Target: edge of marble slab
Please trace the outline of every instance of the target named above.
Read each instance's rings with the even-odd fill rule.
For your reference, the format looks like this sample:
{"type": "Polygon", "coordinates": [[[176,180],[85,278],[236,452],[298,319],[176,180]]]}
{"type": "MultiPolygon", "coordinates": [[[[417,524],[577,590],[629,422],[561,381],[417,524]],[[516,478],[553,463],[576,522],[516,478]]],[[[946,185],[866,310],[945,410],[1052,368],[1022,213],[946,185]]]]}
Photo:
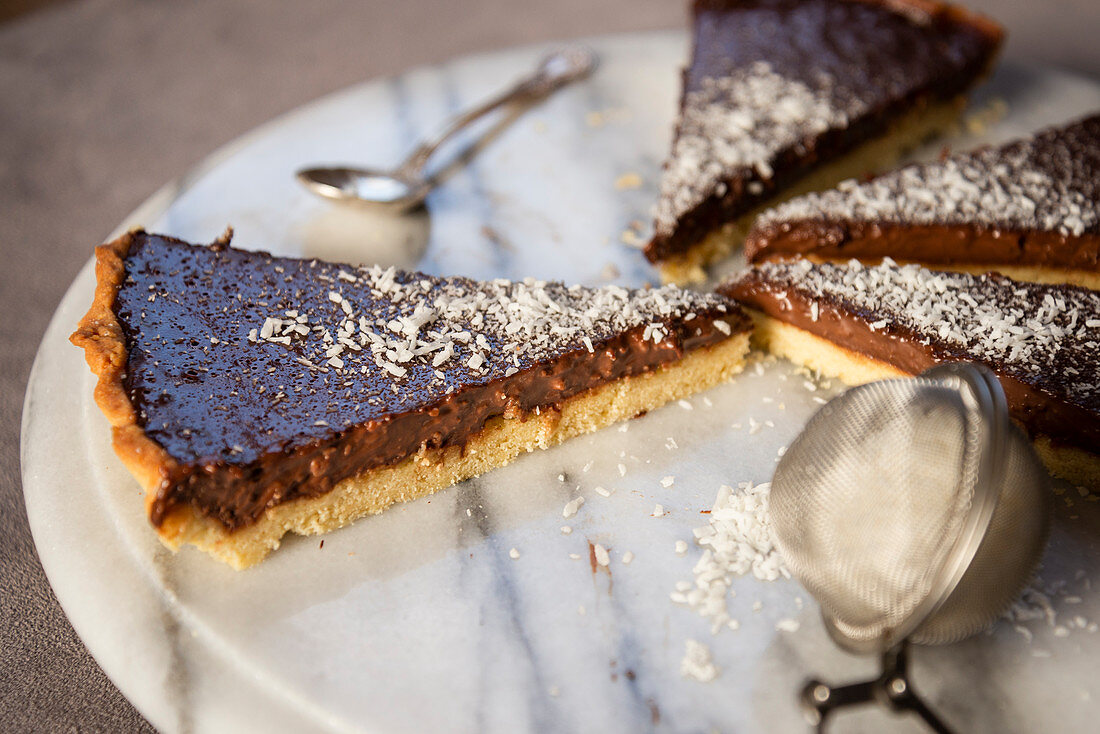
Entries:
{"type": "MultiPolygon", "coordinates": [[[[25,489],[39,478],[27,476],[28,457],[35,442],[28,439],[42,430],[34,421],[32,408],[36,397],[51,397],[48,378],[55,373],[64,371],[62,365],[78,360],[75,352],[71,355],[66,354],[54,364],[47,364],[47,357],[53,356],[47,349],[47,342],[54,340],[65,344],[66,333],[84,307],[75,299],[86,290],[90,291],[92,267],[90,262],[85,265],[65,296],[51,320],[35,359],[28,385],[37,386],[46,381],[45,396],[36,396],[30,386],[25,397],[22,423],[21,460],[24,471],[24,486],[29,508],[35,506],[35,512],[28,510],[28,515],[37,518],[31,522],[36,545],[44,544],[57,545],[56,528],[40,524],[36,520],[42,517],[38,504],[25,489]]],[[[307,113],[314,105],[322,105],[333,98],[343,95],[353,95],[365,85],[378,83],[385,78],[378,78],[331,93],[265,123],[216,150],[183,176],[161,188],[131,214],[117,230],[116,234],[146,220],[151,220],[164,213],[174,200],[195,180],[222,161],[295,115],[307,113]]],[[[74,559],[77,570],[70,578],[75,587],[62,593],[52,580],[60,574],[68,576],[61,571],[53,553],[44,554],[40,551],[39,555],[62,604],[81,637],[85,638],[88,628],[94,626],[90,610],[78,615],[79,621],[69,613],[74,606],[74,598],[89,588],[92,583],[92,574],[79,574],[80,569],[88,567],[89,558],[74,559]]],[[[151,699],[142,698],[138,707],[158,728],[190,729],[196,722],[174,719],[166,712],[146,710],[142,707],[151,699]]],[[[229,659],[219,659],[220,663],[247,689],[266,705],[270,706],[272,697],[255,689],[255,681],[229,659]]],[[[149,609],[155,614],[163,616],[168,624],[179,625],[181,620],[173,619],[168,604],[150,589],[149,609]]],[[[93,547],[99,555],[95,560],[102,563],[104,555],[110,555],[113,563],[135,563],[135,559],[130,558],[118,548],[111,548],[109,554],[104,554],[101,543],[93,547]]],[[[531,52],[539,48],[547,48],[549,44],[532,45],[460,57],[467,60],[507,52],[531,52]]],[[[298,722],[297,717],[281,711],[271,721],[282,726],[292,725],[303,729],[307,722],[298,722]]],[[[63,456],[72,453],[76,446],[55,446],[48,459],[64,466],[63,456]]],[[[674,32],[661,31],[650,34],[630,34],[612,38],[637,40],[648,35],[671,37],[674,32]]],[[[153,653],[183,657],[183,651],[168,649],[153,653]]],[[[102,666],[111,676],[109,668],[131,662],[125,659],[102,666]]],[[[210,690],[215,691],[227,682],[209,680],[210,690]]],[[[325,721],[325,713],[313,707],[310,713],[325,721]]],[[[150,649],[154,649],[164,641],[147,640],[150,649]]],[[[419,69],[441,68],[442,65],[428,65],[404,73],[411,73],[419,69]]],[[[104,608],[102,614],[118,614],[118,610],[104,608]]],[[[340,723],[329,720],[327,725],[340,727],[340,723]]],[[[160,682],[148,680],[149,685],[159,686],[160,682]]],[[[255,725],[261,722],[251,718],[248,723],[255,725]]],[[[134,630],[133,634],[138,637],[144,630],[134,630]]],[[[196,655],[196,650],[188,650],[187,655],[196,655]]],[[[102,511],[102,507],[92,506],[92,510],[102,511]]],[[[201,650],[199,655],[207,655],[209,650],[201,650]]],[[[106,526],[111,527],[112,521],[108,517],[106,526]]],[[[125,642],[133,645],[132,637],[125,642]]],[[[219,713],[212,708],[210,714],[219,713]]],[[[42,440],[43,451],[46,442],[42,440]]]]}

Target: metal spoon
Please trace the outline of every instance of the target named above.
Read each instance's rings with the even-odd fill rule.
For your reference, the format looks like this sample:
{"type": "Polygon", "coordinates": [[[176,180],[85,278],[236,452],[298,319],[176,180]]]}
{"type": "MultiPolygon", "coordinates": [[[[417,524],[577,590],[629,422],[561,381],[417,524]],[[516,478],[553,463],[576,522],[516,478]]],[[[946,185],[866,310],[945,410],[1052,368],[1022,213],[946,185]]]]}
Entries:
{"type": "Polygon", "coordinates": [[[535,71],[505,91],[453,119],[439,136],[418,146],[396,170],[390,171],[345,167],[314,167],[299,170],[295,176],[309,190],[325,198],[341,201],[351,201],[395,213],[407,211],[421,204],[436,182],[423,173],[429,159],[441,145],[475,121],[500,107],[516,103],[533,103],[571,82],[587,77],[597,66],[597,58],[594,52],[584,47],[572,47],[554,52],[542,59],[535,71]]]}

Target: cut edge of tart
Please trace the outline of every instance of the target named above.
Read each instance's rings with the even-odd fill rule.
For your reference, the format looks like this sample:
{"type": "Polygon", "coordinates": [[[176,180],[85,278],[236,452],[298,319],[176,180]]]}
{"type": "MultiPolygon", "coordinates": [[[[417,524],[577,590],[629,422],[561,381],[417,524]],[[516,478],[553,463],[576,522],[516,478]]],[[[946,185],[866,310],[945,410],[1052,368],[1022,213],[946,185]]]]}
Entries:
{"type": "Polygon", "coordinates": [[[652,372],[618,379],[561,402],[560,406],[523,419],[496,417],[463,445],[421,451],[398,464],[376,468],[337,483],[331,491],[316,498],[305,498],[274,506],[255,524],[230,532],[215,521],[186,508],[168,517],[158,530],[161,539],[173,550],[189,543],[240,570],[263,560],[269,552],[278,548],[283,534],[313,535],[341,528],[367,515],[377,514],[394,504],[415,500],[505,465],[524,454],[556,445],[569,439],[593,432],[720,384],[742,371],[749,348],[749,336],[746,332],[716,346],[689,353],[680,362],[652,372]]]}
{"type": "Polygon", "coordinates": [[[872,264],[887,256],[899,263],[916,262],[936,269],[975,273],[997,271],[1014,279],[1045,283],[1068,283],[1094,289],[1100,288],[1100,114],[1094,114],[1003,144],[945,156],[938,161],[911,164],[861,183],[849,180],[830,190],[798,196],[761,214],[746,238],[745,253],[749,262],[806,257],[819,261],[844,262],[853,257],[872,264]]]}
{"type": "MultiPolygon", "coordinates": [[[[752,346],[826,376],[836,378],[851,386],[878,380],[914,376],[937,362],[964,359],[978,360],[995,371],[1005,388],[1013,418],[1022,425],[1051,474],[1080,486],[1100,489],[1100,454],[1095,449],[1100,422],[1095,407],[1082,408],[1080,395],[1071,400],[1050,386],[1077,375],[1075,365],[1088,365],[1087,358],[1045,364],[1046,374],[1038,382],[1027,382],[1016,368],[960,347],[937,342],[934,335],[913,331],[910,325],[889,321],[884,312],[865,300],[854,301],[834,293],[812,293],[797,279],[812,271],[833,270],[841,279],[848,268],[865,271],[906,269],[933,283],[938,276],[965,278],[977,284],[993,284],[1039,294],[1049,290],[1043,284],[1016,283],[995,273],[979,276],[905,266],[888,261],[876,266],[823,264],[776,262],[762,264],[723,284],[719,290],[740,301],[754,322],[752,346]],[[1080,435],[1051,436],[1052,426],[1080,425],[1080,435]],[[1061,419],[1044,405],[1064,405],[1061,419]],[[760,274],[768,269],[781,274],[781,278],[760,274]],[[1080,422],[1086,416],[1089,425],[1080,422]]],[[[1091,301],[1091,316],[1081,315],[1077,326],[1096,331],[1096,337],[1086,349],[1096,351],[1100,333],[1100,295],[1076,286],[1057,286],[1066,292],[1091,301]]],[[[895,298],[907,299],[905,288],[896,288],[895,298]]],[[[1064,315],[1057,303],[1050,304],[1050,313],[1064,315]]],[[[974,329],[998,329],[1004,324],[986,324],[974,329]]]]}
{"type": "Polygon", "coordinates": [[[741,0],[697,0],[693,4],[693,48],[689,67],[684,72],[679,111],[670,152],[663,167],[652,236],[644,251],[648,260],[658,267],[664,282],[700,282],[707,276],[703,267],[728,255],[742,243],[757,214],[789,198],[892,166],[907,151],[952,128],[965,106],[968,91],[991,71],[1004,31],[989,18],[941,0],[858,0],[808,3],[748,2],[741,0]],[[760,50],[735,38],[743,24],[735,13],[761,14],[760,50]],[[851,36],[833,44],[806,31],[809,26],[821,33],[842,32],[851,36]],[[847,49],[842,53],[819,53],[805,44],[847,49]],[[889,56],[893,42],[907,49],[908,56],[889,56]],[[791,41],[788,24],[797,28],[798,38],[791,41]],[[775,17],[797,12],[798,18],[775,17]],[[882,79],[871,89],[875,73],[882,79]],[[891,69],[879,69],[889,59],[891,69]]]}
{"type": "Polygon", "coordinates": [[[732,220],[719,225],[686,251],[669,255],[656,263],[663,283],[680,284],[704,283],[707,279],[707,267],[732,255],[744,244],[752,232],[757,218],[772,208],[793,198],[830,188],[845,180],[864,176],[867,172],[888,169],[917,147],[952,130],[966,106],[967,98],[962,95],[945,102],[930,102],[910,112],[894,123],[888,135],[868,141],[829,163],[814,169],[794,184],[732,220]]]}
{"type": "MultiPolygon", "coordinates": [[[[262,560],[288,531],[306,535],[333,530],[399,502],[416,499],[510,462],[518,456],[638,415],[720,383],[742,370],[749,347],[750,321],[733,302],[713,296],[682,294],[686,304],[698,302],[705,312],[697,323],[711,336],[689,348],[683,344],[690,337],[685,314],[674,315],[663,337],[656,333],[657,324],[647,325],[644,339],[639,328],[605,337],[607,354],[640,340],[642,352],[620,352],[644,360],[644,347],[652,329],[653,354],[660,348],[675,350],[637,371],[585,386],[562,399],[519,410],[511,401],[507,412],[492,416],[454,443],[433,439],[421,442],[418,450],[360,471],[347,472],[312,492],[293,497],[291,489],[246,488],[240,492],[269,499],[243,521],[231,522],[193,497],[173,500],[171,482],[202,481],[203,472],[220,477],[249,476],[249,464],[226,468],[223,460],[186,461],[172,455],[143,423],[146,403],[139,403],[133,376],[126,376],[133,342],[116,311],[116,301],[127,280],[127,259],[135,242],[158,239],[176,247],[234,255],[245,252],[228,247],[228,234],[208,249],[134,231],[96,249],[97,284],[93,303],[70,340],[85,351],[87,363],[98,378],[94,398],[111,425],[115,452],[146,491],[146,509],[160,539],[173,550],[189,543],[240,570],[262,560]]],[[[331,442],[285,449],[300,459],[311,451],[346,448],[377,424],[408,416],[380,415],[371,423],[336,431],[331,442]]],[[[577,364],[586,358],[581,348],[558,355],[556,363],[534,361],[513,374],[524,375],[542,369],[537,375],[554,377],[556,364],[577,364]]],[[[491,375],[476,387],[507,386],[491,375]]],[[[298,263],[305,270],[307,261],[274,258],[276,264],[298,263]]],[[[233,336],[211,339],[228,345],[233,336]]],[[[440,402],[418,406],[417,410],[429,410],[440,402]]],[[[411,283],[424,275],[406,273],[411,283]]],[[[150,304],[155,300],[158,293],[150,286],[150,304]]],[[[455,369],[466,375],[470,370],[461,365],[455,369]]],[[[695,339],[703,332],[693,324],[695,339]]],[[[259,345],[253,332],[247,340],[259,345]]],[[[316,377],[317,364],[309,372],[316,377]]]]}

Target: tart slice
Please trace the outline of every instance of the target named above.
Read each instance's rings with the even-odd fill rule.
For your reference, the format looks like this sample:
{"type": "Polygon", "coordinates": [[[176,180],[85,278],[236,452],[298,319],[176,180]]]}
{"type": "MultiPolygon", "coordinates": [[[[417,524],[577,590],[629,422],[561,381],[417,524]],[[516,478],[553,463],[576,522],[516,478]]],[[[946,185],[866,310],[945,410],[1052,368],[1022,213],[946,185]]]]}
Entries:
{"type": "Polygon", "coordinates": [[[927,270],[916,265],[899,266],[888,259],[877,265],[799,262],[769,262],[757,266],[719,288],[747,306],[757,325],[754,338],[763,349],[852,384],[901,375],[914,375],[939,362],[963,360],[982,363],[996,372],[1005,390],[1012,416],[1026,429],[1051,472],[1076,484],[1100,488],[1100,301],[1100,292],[1075,286],[1016,282],[998,274],[981,275],[927,270]]]}
{"type": "Polygon", "coordinates": [[[740,245],[757,211],[799,193],[826,188],[846,178],[888,168],[899,154],[948,127],[962,109],[964,93],[990,69],[1002,38],[1001,29],[989,20],[936,0],[694,0],[694,48],[690,66],[684,73],[680,114],[660,184],[653,237],[644,250],[649,261],[660,266],[664,279],[674,282],[704,279],[703,266],[724,256],[740,245]]]}
{"type": "Polygon", "coordinates": [[[187,542],[240,569],[261,560],[287,531],[305,534],[324,532],[504,464],[522,454],[651,410],[662,404],[716,384],[742,369],[748,346],[749,318],[724,296],[687,293],[673,288],[633,291],[613,286],[595,289],[530,280],[486,282],[283,258],[231,248],[227,240],[203,247],[137,231],[97,248],[97,286],[94,303],[72,337],[99,378],[94,397],[112,424],[115,451],[146,490],[147,512],[161,539],[173,549],[187,542]]]}
{"type": "Polygon", "coordinates": [[[1100,118],[1099,114],[1004,145],[953,155],[937,162],[911,165],[864,183],[846,182],[834,190],[797,197],[761,215],[746,240],[745,253],[751,261],[806,255],[818,260],[879,259],[920,262],[936,268],[980,272],[995,270],[1019,280],[1072,283],[1100,289],[1100,118]]]}

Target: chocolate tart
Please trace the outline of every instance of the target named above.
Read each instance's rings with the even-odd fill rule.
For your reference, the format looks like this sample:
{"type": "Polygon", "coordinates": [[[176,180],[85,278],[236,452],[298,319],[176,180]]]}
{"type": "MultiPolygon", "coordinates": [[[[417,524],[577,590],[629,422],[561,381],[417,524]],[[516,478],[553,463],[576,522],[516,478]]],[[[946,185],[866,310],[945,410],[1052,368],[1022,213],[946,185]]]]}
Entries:
{"type": "Polygon", "coordinates": [[[996,372],[1004,388],[1012,415],[1030,435],[1051,472],[1076,484],[1100,488],[1100,292],[1076,286],[1018,282],[997,274],[980,275],[929,270],[916,265],[901,266],[887,259],[877,265],[794,262],[767,262],[720,286],[719,291],[745,304],[755,322],[754,342],[761,348],[851,384],[918,373],[937,363],[962,360],[982,363],[996,372]]]}
{"type": "Polygon", "coordinates": [[[112,425],[115,451],[144,487],[149,518],[166,545],[192,544],[239,569],[251,565],[278,546],[284,533],[312,534],[334,529],[397,502],[411,500],[506,463],[521,454],[629,418],[720,382],[742,369],[748,346],[749,318],[726,297],[668,288],[633,291],[613,286],[595,289],[530,280],[489,282],[276,257],[229,247],[228,238],[203,247],[137,230],[97,249],[95,301],[72,337],[99,378],[94,397],[112,425]]]}
{"type": "Polygon", "coordinates": [[[745,251],[749,261],[802,256],[823,260],[876,260],[888,256],[896,261],[919,262],[935,268],[976,272],[997,271],[1019,280],[1076,284],[1100,289],[1100,118],[1099,114],[1007,144],[949,156],[937,162],[910,165],[864,183],[846,182],[833,190],[797,197],[761,215],[746,240],[745,251]]]}
{"type": "Polygon", "coordinates": [[[653,235],[644,252],[668,282],[703,280],[703,266],[725,256],[740,245],[753,218],[763,208],[800,193],[827,188],[844,179],[889,167],[900,154],[950,126],[962,109],[965,92],[989,71],[1001,43],[1002,31],[994,22],[937,0],[696,0],[693,7],[694,47],[691,63],[684,73],[679,117],[660,183],[653,235]]]}

